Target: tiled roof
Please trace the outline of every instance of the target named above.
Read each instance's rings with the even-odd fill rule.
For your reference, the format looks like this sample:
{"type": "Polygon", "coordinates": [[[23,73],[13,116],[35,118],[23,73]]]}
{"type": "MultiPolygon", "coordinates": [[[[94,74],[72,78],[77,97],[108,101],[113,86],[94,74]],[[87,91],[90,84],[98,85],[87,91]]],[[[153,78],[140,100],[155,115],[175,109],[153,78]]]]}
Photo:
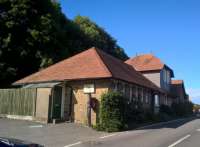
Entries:
{"type": "Polygon", "coordinates": [[[140,71],[155,70],[160,70],[164,67],[164,63],[162,63],[162,61],[158,58],[151,54],[143,54],[145,55],[140,55],[133,58],[127,60],[126,63],[135,67],[136,70],[140,71]]]}
{"type": "Polygon", "coordinates": [[[133,67],[127,64],[122,61],[117,59],[98,49],[93,47],[93,48],[89,49],[70,58],[66,59],[51,66],[47,68],[35,73],[20,80],[15,82],[14,84],[20,84],[35,83],[42,82],[72,80],[90,79],[109,78],[114,78],[137,84],[143,86],[163,92],[163,91],[154,84],[140,73],[136,71],[133,67]]]}
{"type": "Polygon", "coordinates": [[[176,85],[184,84],[183,80],[173,80],[172,79],[171,84],[176,85]]]}
{"type": "Polygon", "coordinates": [[[172,80],[171,83],[171,91],[174,95],[179,96],[182,91],[184,92],[184,95],[186,95],[185,86],[184,85],[184,81],[182,80],[172,80]]]}
{"type": "Polygon", "coordinates": [[[130,59],[129,59],[124,63],[126,63],[134,67],[137,71],[144,72],[159,70],[161,70],[165,67],[168,68],[171,72],[172,76],[174,75],[172,70],[158,58],[152,54],[145,54],[143,55],[139,55],[130,59]]]}
{"type": "Polygon", "coordinates": [[[85,51],[69,58],[52,65],[47,68],[35,73],[20,80],[15,82],[15,84],[26,83],[46,82],[47,81],[60,81],[65,80],[82,79],[95,78],[99,78],[112,77],[109,70],[107,68],[103,62],[94,48],[85,51]]]}

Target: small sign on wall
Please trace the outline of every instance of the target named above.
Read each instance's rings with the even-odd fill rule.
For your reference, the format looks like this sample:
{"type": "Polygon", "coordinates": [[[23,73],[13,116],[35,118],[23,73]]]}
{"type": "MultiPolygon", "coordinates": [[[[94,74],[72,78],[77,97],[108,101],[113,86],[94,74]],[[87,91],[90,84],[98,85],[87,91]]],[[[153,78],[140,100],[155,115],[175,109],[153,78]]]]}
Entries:
{"type": "Polygon", "coordinates": [[[94,84],[84,84],[84,90],[83,88],[84,93],[94,93],[95,92],[95,88],[94,84]]]}

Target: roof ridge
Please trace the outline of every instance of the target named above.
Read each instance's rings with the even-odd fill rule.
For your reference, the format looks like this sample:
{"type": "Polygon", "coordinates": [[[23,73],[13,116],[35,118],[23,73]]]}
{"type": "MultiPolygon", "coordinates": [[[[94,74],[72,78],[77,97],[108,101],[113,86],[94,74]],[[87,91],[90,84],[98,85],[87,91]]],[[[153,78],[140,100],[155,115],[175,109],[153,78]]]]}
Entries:
{"type": "MultiPolygon", "coordinates": [[[[135,69],[135,68],[119,59],[118,59],[114,57],[109,54],[108,54],[101,50],[97,48],[95,48],[98,53],[98,54],[103,61],[104,59],[100,56],[104,56],[99,52],[105,53],[106,55],[111,57],[112,58],[113,58],[119,62],[120,62],[126,66],[125,68],[131,68],[131,70],[132,70],[138,75],[144,78],[143,79],[143,80],[147,80],[150,84],[160,90],[163,90],[161,89],[155,84],[147,78],[142,74],[135,69]]],[[[112,71],[109,66],[105,64],[105,61],[104,63],[105,65],[110,72],[113,77],[113,75],[112,71]]],[[[138,84],[138,85],[146,87],[147,87],[149,86],[145,86],[141,84],[138,84]]],[[[149,88],[152,89],[154,88],[149,88]]]]}
{"type": "Polygon", "coordinates": [[[109,66],[105,63],[102,53],[103,53],[110,57],[111,58],[112,58],[117,61],[122,63],[123,65],[124,63],[125,62],[121,60],[115,57],[114,57],[111,55],[105,52],[104,51],[97,48],[95,48],[98,53],[99,57],[102,59],[103,63],[109,71],[112,77],[115,75],[113,73],[109,66]]]}
{"type": "MultiPolygon", "coordinates": [[[[38,73],[42,73],[49,69],[50,68],[51,68],[58,65],[66,62],[67,60],[75,58],[78,56],[80,56],[80,54],[84,52],[84,51],[83,51],[82,51],[78,53],[69,57],[59,61],[51,65],[49,65],[49,66],[42,69],[40,69],[37,71],[36,71],[29,75],[16,81],[11,84],[14,85],[18,82],[22,80],[31,76],[37,75],[38,73]]],[[[89,48],[91,49],[85,50],[86,51],[88,51],[93,48],[89,48]]]]}
{"type": "Polygon", "coordinates": [[[99,53],[104,51],[99,51],[101,50],[95,47],[93,47],[90,49],[94,49],[97,56],[100,60],[99,60],[102,65],[103,65],[104,69],[106,69],[106,71],[112,78],[113,76],[113,74],[109,68],[106,64],[104,60],[101,56],[100,54],[102,53],[99,53]]]}

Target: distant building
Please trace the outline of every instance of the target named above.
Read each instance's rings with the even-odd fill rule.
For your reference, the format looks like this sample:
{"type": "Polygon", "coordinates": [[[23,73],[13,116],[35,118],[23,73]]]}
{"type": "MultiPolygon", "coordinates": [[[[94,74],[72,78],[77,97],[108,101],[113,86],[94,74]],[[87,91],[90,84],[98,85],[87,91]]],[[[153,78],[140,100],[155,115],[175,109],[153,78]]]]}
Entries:
{"type": "Polygon", "coordinates": [[[184,83],[184,81],[182,80],[172,80],[171,84],[172,88],[171,89],[173,94],[177,96],[177,103],[181,103],[189,101],[189,96],[190,95],[186,94],[184,83]]]}
{"type": "Polygon", "coordinates": [[[166,97],[164,98],[160,98],[161,100],[159,101],[163,102],[163,104],[171,105],[172,102],[183,102],[183,98],[186,101],[188,101],[188,97],[186,93],[185,92],[185,88],[183,82],[178,84],[174,84],[179,81],[171,79],[174,78],[174,73],[172,69],[164,63],[158,58],[152,54],[146,54],[142,55],[139,55],[130,59],[125,62],[126,63],[134,67],[137,71],[141,72],[144,76],[150,80],[160,88],[166,91],[166,97]]]}

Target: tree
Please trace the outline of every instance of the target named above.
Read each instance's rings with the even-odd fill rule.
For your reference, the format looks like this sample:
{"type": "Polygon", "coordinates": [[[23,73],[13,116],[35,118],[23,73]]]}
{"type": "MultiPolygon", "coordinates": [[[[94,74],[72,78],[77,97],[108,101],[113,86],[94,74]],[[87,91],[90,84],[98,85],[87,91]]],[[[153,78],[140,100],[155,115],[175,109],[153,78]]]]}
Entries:
{"type": "Polygon", "coordinates": [[[99,47],[100,49],[105,48],[104,50],[112,55],[121,59],[125,59],[127,57],[123,50],[116,45],[116,41],[111,38],[106,32],[95,24],[95,26],[91,33],[87,33],[83,27],[84,23],[89,22],[91,26],[93,23],[88,18],[84,22],[85,17],[79,17],[80,23],[78,22],[78,16],[75,22],[67,18],[62,12],[60,6],[57,2],[49,0],[0,0],[0,87],[7,87],[13,82],[18,79],[22,78],[30,74],[48,66],[61,60],[69,57],[93,46],[99,47]]]}
{"type": "Polygon", "coordinates": [[[59,8],[57,4],[53,3],[49,0],[33,0],[35,1],[27,0],[1,0],[0,3],[0,61],[0,75],[1,85],[5,85],[10,84],[10,82],[18,78],[20,78],[37,70],[41,67],[44,67],[51,64],[59,58],[60,52],[65,46],[64,41],[62,38],[62,34],[60,29],[61,25],[56,22],[60,19],[67,20],[62,18],[63,17],[59,11],[59,8]]]}
{"type": "Polygon", "coordinates": [[[111,37],[104,29],[100,27],[95,23],[91,21],[88,17],[84,17],[79,15],[74,20],[75,23],[80,26],[81,31],[82,30],[86,37],[85,40],[85,46],[87,47],[94,46],[104,50],[106,52],[122,60],[124,60],[128,59],[128,57],[125,53],[123,49],[118,45],[117,46],[116,40],[111,37]]]}

